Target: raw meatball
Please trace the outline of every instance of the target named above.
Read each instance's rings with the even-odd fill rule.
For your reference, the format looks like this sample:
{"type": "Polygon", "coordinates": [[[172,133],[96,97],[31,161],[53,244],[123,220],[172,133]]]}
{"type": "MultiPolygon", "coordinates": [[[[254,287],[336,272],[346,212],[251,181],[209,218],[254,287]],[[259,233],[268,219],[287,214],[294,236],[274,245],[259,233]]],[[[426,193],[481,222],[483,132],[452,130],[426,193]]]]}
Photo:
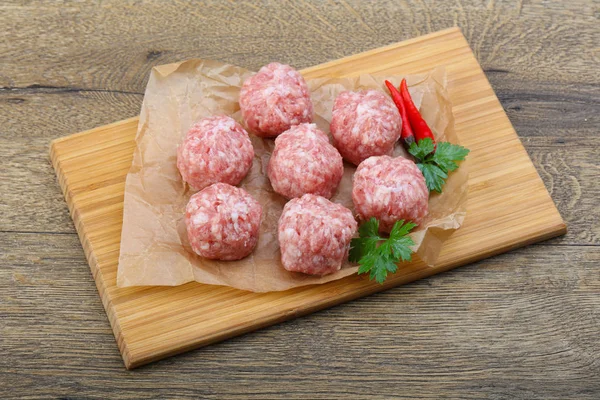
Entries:
{"type": "Polygon", "coordinates": [[[366,90],[368,91],[352,92],[348,91],[340,93],[335,100],[333,108],[330,129],[334,140],[334,144],[346,160],[357,165],[369,157],[379,155],[391,155],[396,141],[400,138],[402,125],[400,114],[390,98],[383,93],[375,90],[366,90]]]}
{"type": "Polygon", "coordinates": [[[258,73],[247,79],[241,88],[239,102],[243,118],[248,128],[257,135],[263,137],[275,137],[293,126],[301,123],[312,122],[313,114],[313,108],[308,87],[303,77],[290,66],[277,63],[271,63],[261,68],[258,73]]]}
{"type": "Polygon", "coordinates": [[[189,242],[194,252],[203,257],[211,259],[228,260],[237,260],[248,256],[257,244],[262,213],[262,207],[252,196],[243,189],[223,183],[216,183],[193,195],[186,206],[185,220],[189,242]]]}
{"type": "Polygon", "coordinates": [[[353,179],[353,185],[352,196],[355,209],[360,219],[365,220],[375,217],[380,221],[380,231],[390,232],[395,222],[399,220],[411,221],[419,225],[427,215],[429,193],[422,173],[413,161],[400,157],[394,158],[387,156],[369,157],[358,166],[353,179]]]}
{"type": "Polygon", "coordinates": [[[331,199],[339,184],[343,174],[343,160],[336,148],[329,143],[328,137],[313,124],[302,124],[293,127],[276,138],[275,147],[268,165],[268,176],[275,191],[288,198],[299,197],[307,193],[319,195],[331,199]]]}
{"type": "Polygon", "coordinates": [[[184,180],[195,190],[200,190],[216,182],[222,182],[234,185],[239,184],[249,171],[251,167],[254,155],[254,151],[248,134],[239,123],[227,116],[213,116],[199,121],[190,128],[183,142],[178,149],[177,158],[177,166],[184,180]]]}
{"type": "Polygon", "coordinates": [[[316,275],[324,275],[332,273],[340,269],[343,262],[348,256],[350,242],[357,229],[357,224],[350,210],[338,204],[331,202],[323,197],[310,194],[290,200],[285,206],[279,220],[278,233],[282,264],[286,270],[316,275]]]}

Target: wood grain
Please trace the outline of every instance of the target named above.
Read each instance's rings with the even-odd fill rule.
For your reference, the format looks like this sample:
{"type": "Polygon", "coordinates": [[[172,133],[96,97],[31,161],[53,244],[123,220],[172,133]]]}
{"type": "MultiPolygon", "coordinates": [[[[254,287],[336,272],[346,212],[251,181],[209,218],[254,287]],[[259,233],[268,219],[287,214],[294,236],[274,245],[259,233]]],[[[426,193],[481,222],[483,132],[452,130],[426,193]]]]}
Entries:
{"type": "Polygon", "coordinates": [[[437,398],[440,393],[453,393],[460,398],[480,398],[487,393],[496,398],[593,398],[598,389],[598,303],[600,250],[594,246],[585,251],[575,246],[532,245],[458,269],[243,336],[126,372],[83,256],[67,257],[70,248],[81,245],[75,235],[0,234],[1,255],[17,245],[33,256],[17,261],[0,257],[0,282],[10,286],[13,293],[0,292],[3,315],[3,352],[11,357],[0,359],[4,393],[14,394],[2,397],[56,397],[83,398],[108,396],[131,399],[142,397],[195,398],[348,398],[394,397],[406,389],[405,398],[437,398]],[[556,263],[557,254],[577,267],[549,269],[556,263]]]}
{"type": "Polygon", "coordinates": [[[162,7],[146,2],[105,1],[101,4],[46,1],[5,1],[0,5],[5,41],[0,41],[2,64],[0,76],[0,180],[0,390],[3,398],[349,398],[550,398],[597,399],[600,392],[600,344],[593,333],[600,330],[597,264],[600,227],[598,168],[600,97],[597,75],[600,13],[596,1],[387,1],[370,2],[350,1],[302,2],[299,8],[318,12],[290,14],[284,2],[234,3],[177,1],[162,7]],[[194,57],[210,57],[252,68],[278,59],[303,68],[455,25],[461,27],[569,228],[567,235],[295,320],[128,372],[124,370],[81,247],[47,157],[49,140],[135,115],[140,109],[147,74],[152,66],[194,57]],[[323,44],[318,30],[304,28],[309,23],[332,39],[323,44]]]}
{"type": "Polygon", "coordinates": [[[155,360],[214,342],[437,273],[498,253],[565,233],[565,226],[459,29],[453,28],[302,70],[305,77],[350,76],[362,73],[400,74],[423,73],[443,64],[448,72],[449,94],[453,104],[456,131],[462,144],[471,149],[468,165],[470,170],[467,218],[463,227],[446,242],[435,269],[416,262],[405,265],[382,286],[357,275],[323,285],[296,289],[285,292],[259,294],[195,283],[174,287],[117,289],[116,282],[125,176],[130,167],[138,119],[134,118],[55,140],[51,146],[51,158],[127,368],[132,368],[155,360]]]}

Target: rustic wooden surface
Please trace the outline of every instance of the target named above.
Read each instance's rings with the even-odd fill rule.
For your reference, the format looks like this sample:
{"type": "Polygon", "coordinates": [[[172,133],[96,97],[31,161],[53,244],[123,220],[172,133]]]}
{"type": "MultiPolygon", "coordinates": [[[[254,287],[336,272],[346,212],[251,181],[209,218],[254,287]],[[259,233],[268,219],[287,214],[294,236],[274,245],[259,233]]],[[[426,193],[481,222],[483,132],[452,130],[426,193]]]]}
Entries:
{"type": "Polygon", "coordinates": [[[599,80],[600,6],[594,0],[562,2],[457,2],[356,2],[174,3],[105,1],[96,6],[67,2],[4,2],[0,7],[4,38],[1,43],[0,96],[0,379],[1,397],[100,398],[196,397],[217,398],[345,398],[389,397],[596,398],[600,397],[600,212],[599,157],[600,93],[599,80]],[[193,57],[214,58],[252,68],[276,59],[301,68],[454,25],[460,25],[570,229],[567,235],[306,317],[128,372],[124,368],[65,204],[48,161],[48,145],[51,139],[136,115],[150,67],[193,57]]]}
{"type": "Polygon", "coordinates": [[[566,226],[526,151],[459,28],[453,27],[300,70],[305,77],[350,76],[368,72],[386,75],[398,75],[428,72],[444,63],[448,80],[448,96],[452,102],[455,134],[463,145],[471,150],[468,159],[461,167],[470,169],[467,217],[460,229],[445,242],[435,266],[429,268],[418,262],[406,263],[382,285],[356,275],[325,284],[282,292],[253,294],[228,288],[196,284],[159,288],[117,288],[117,268],[123,220],[123,200],[126,175],[131,167],[139,116],[55,139],[51,144],[50,155],[56,173],[126,366],[130,369],[188,350],[210,344],[286,320],[407,283],[520,247],[565,234],[566,226]]]}

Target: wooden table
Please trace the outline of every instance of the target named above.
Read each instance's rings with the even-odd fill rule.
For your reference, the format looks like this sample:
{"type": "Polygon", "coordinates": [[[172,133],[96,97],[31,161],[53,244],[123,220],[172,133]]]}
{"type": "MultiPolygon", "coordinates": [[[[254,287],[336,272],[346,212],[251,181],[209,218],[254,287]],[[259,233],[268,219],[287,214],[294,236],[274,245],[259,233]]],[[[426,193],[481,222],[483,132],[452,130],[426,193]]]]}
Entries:
{"type": "Polygon", "coordinates": [[[0,266],[0,398],[48,397],[53,398],[279,398],[458,397],[481,398],[600,398],[600,139],[599,6],[595,0],[547,3],[458,1],[452,4],[421,2],[268,2],[264,4],[217,2],[129,3],[113,0],[95,6],[76,3],[14,2],[0,4],[5,39],[0,46],[0,266]],[[125,370],[59,187],[48,161],[48,143],[55,138],[133,116],[139,111],[150,67],[193,57],[213,58],[255,69],[275,59],[301,68],[456,25],[461,27],[570,229],[567,235],[299,319],[131,371],[125,370]]]}

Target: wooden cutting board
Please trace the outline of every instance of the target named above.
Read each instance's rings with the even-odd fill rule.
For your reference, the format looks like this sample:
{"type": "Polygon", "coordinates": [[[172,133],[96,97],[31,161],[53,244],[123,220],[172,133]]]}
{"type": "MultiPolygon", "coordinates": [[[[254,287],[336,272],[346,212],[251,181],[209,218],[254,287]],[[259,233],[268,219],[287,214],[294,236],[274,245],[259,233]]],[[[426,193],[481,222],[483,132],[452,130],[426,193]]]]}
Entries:
{"type": "Polygon", "coordinates": [[[51,145],[51,158],[126,366],[130,369],[143,364],[380,291],[522,246],[565,233],[566,227],[463,35],[458,28],[452,28],[306,69],[301,72],[307,78],[356,75],[360,73],[383,74],[409,74],[425,72],[442,65],[446,66],[449,76],[449,91],[456,120],[456,130],[462,144],[471,149],[468,161],[470,173],[467,217],[463,226],[446,243],[440,256],[440,265],[432,269],[416,262],[405,265],[383,285],[368,281],[364,276],[354,276],[322,285],[298,288],[289,291],[257,294],[223,287],[192,283],[176,287],[146,287],[119,289],[116,285],[125,178],[131,164],[138,119],[134,118],[55,140],[51,145]]]}

